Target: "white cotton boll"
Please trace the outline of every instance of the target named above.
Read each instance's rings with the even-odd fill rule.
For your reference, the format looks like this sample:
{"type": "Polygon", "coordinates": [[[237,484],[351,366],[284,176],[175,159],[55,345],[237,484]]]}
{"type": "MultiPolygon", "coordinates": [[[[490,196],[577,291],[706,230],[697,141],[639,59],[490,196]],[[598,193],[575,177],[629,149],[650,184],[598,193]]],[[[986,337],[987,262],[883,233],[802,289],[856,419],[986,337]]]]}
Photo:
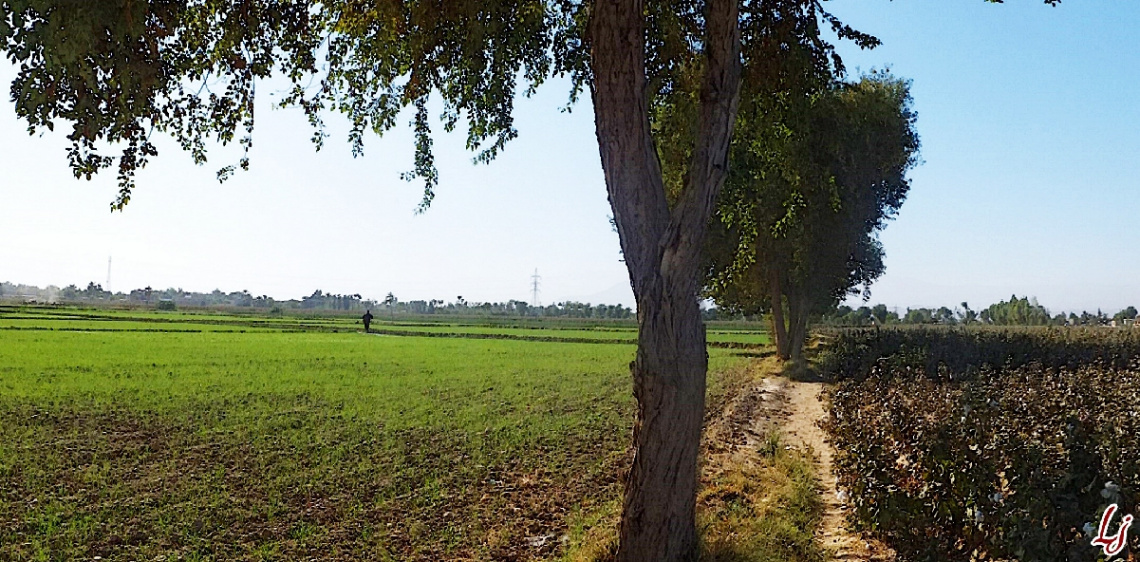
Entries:
{"type": "Polygon", "coordinates": [[[1096,526],[1091,522],[1086,522],[1082,529],[1083,532],[1086,537],[1091,537],[1097,530],[1096,526]]]}
{"type": "Polygon", "coordinates": [[[836,494],[837,500],[842,503],[846,503],[848,499],[848,495],[844,490],[839,490],[836,494]]]}
{"type": "Polygon", "coordinates": [[[1105,485],[1103,490],[1101,490],[1100,494],[1103,498],[1107,499],[1111,499],[1119,495],[1120,490],[1120,486],[1111,481],[1107,481],[1105,485]]]}
{"type": "Polygon", "coordinates": [[[976,523],[982,523],[984,520],[984,516],[981,510],[975,510],[974,517],[976,523]]]}
{"type": "Polygon", "coordinates": [[[999,492],[993,494],[990,498],[993,502],[1001,502],[1003,498],[1002,494],[999,492]]]}

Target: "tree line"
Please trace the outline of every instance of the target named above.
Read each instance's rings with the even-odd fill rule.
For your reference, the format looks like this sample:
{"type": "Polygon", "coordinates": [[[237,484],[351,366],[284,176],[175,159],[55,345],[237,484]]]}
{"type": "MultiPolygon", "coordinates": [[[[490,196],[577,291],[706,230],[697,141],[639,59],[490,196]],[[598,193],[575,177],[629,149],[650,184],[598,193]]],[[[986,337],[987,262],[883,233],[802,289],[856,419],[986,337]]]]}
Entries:
{"type": "Polygon", "coordinates": [[[1131,326],[1138,316],[1137,307],[1129,306],[1110,316],[1099,309],[1094,314],[1087,311],[1052,314],[1034,298],[1012,295],[1009,300],[1000,301],[978,311],[972,310],[966,301],[953,308],[944,306],[936,308],[907,308],[903,314],[890,310],[883,304],[854,308],[842,305],[819,317],[820,324],[830,326],[855,327],[882,325],[975,325],[1022,326],[1131,326]]]}
{"type": "Polygon", "coordinates": [[[631,308],[621,305],[593,304],[574,301],[565,301],[542,306],[535,306],[524,301],[512,300],[505,302],[469,302],[460,296],[448,303],[442,300],[415,300],[403,302],[394,299],[387,299],[382,303],[381,310],[392,310],[396,313],[474,315],[522,317],[556,317],[606,319],[628,319],[635,316],[631,308]]]}
{"type": "Polygon", "coordinates": [[[543,306],[534,306],[522,300],[511,300],[504,302],[469,302],[460,295],[450,302],[440,299],[401,301],[390,292],[383,300],[366,299],[359,294],[339,294],[316,290],[311,294],[300,299],[279,300],[267,295],[255,296],[247,290],[227,292],[216,289],[210,292],[186,291],[180,288],[154,289],[150,286],[125,292],[106,291],[101,284],[90,282],[84,289],[74,284],[63,287],[49,286],[45,288],[4,282],[0,284],[0,299],[28,301],[43,303],[110,304],[153,306],[157,308],[176,309],[180,307],[208,308],[212,307],[264,309],[270,311],[298,310],[357,311],[371,310],[388,314],[536,317],[553,317],[607,319],[629,319],[635,315],[632,309],[622,305],[594,304],[568,300],[543,306]]]}

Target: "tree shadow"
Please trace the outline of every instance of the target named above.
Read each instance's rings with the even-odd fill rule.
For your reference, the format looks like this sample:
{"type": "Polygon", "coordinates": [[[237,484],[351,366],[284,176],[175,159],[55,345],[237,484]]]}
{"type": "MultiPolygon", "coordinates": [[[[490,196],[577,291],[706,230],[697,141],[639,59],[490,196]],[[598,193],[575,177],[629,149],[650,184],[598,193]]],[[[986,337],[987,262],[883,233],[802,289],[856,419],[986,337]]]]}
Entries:
{"type": "Polygon", "coordinates": [[[813,337],[805,346],[802,353],[802,357],[783,361],[779,373],[791,380],[798,382],[820,383],[825,382],[834,382],[823,376],[818,368],[818,356],[825,343],[820,337],[813,337]]]}
{"type": "Polygon", "coordinates": [[[770,349],[769,350],[757,351],[735,351],[731,353],[733,356],[760,359],[775,356],[775,351],[770,349]]]}
{"type": "Polygon", "coordinates": [[[788,360],[783,363],[780,374],[791,380],[798,382],[818,383],[829,382],[815,367],[814,363],[809,359],[804,358],[796,360],[788,360]]]}

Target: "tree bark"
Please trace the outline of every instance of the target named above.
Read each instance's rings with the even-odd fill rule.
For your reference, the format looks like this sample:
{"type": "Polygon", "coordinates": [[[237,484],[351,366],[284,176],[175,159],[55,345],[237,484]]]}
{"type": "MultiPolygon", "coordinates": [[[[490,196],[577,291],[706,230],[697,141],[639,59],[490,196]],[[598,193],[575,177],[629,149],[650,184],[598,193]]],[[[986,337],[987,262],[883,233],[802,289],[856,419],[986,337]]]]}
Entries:
{"type": "Polygon", "coordinates": [[[782,360],[787,360],[789,356],[788,338],[783,310],[783,296],[781,288],[779,272],[774,270],[770,273],[770,286],[769,290],[773,335],[775,342],[777,357],[782,360]]]}
{"type": "Polygon", "coordinates": [[[802,360],[806,337],[808,307],[805,299],[796,291],[790,289],[788,297],[789,320],[788,341],[788,350],[791,360],[796,361],[802,360]]]}
{"type": "Polygon", "coordinates": [[[705,331],[700,319],[697,301],[692,295],[647,294],[639,300],[639,345],[632,371],[638,408],[634,432],[635,457],[627,477],[619,541],[618,561],[668,560],[672,561],[695,560],[699,551],[694,515],[700,435],[703,423],[707,364],[705,331]]]}
{"type": "Polygon", "coordinates": [[[738,101],[740,77],[740,43],[737,0],[709,0],[706,16],[705,73],[701,91],[700,128],[695,140],[686,185],[672,210],[667,199],[649,119],[645,56],[644,6],[642,0],[596,0],[590,24],[591,84],[597,137],[609,198],[638,308],[638,349],[631,369],[638,408],[634,429],[635,456],[626,481],[618,554],[618,561],[694,561],[699,551],[694,512],[697,481],[697,461],[704,411],[707,350],[697,297],[701,281],[701,259],[707,224],[727,170],[729,145],[738,101]]]}

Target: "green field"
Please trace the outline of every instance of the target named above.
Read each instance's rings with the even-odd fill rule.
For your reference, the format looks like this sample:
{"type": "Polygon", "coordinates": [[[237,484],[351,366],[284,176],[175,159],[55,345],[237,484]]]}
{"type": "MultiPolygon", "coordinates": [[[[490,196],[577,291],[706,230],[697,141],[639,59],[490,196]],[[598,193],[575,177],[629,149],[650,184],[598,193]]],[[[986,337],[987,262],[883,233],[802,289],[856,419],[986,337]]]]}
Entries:
{"type": "MultiPolygon", "coordinates": [[[[359,334],[350,318],[280,318],[201,314],[10,308],[0,310],[0,560],[275,560],[540,559],[560,556],[568,528],[614,500],[626,460],[633,408],[627,371],[635,346],[623,342],[626,330],[547,330],[484,326],[449,326],[456,338],[359,334]],[[556,331],[566,339],[598,340],[616,333],[618,344],[478,338],[478,333],[539,338],[556,331]]],[[[710,349],[714,371],[740,361],[740,350],[710,349]]],[[[735,331],[723,335],[763,341],[763,334],[735,331]]]]}
{"type": "MultiPolygon", "coordinates": [[[[115,331],[247,331],[266,330],[320,332],[354,332],[364,330],[360,320],[355,314],[343,313],[325,316],[259,316],[251,314],[222,314],[208,311],[180,312],[158,312],[143,310],[100,310],[69,308],[0,307],[0,330],[15,329],[115,331]]],[[[379,316],[373,323],[373,332],[389,335],[418,335],[514,339],[534,341],[575,341],[636,343],[637,328],[628,322],[607,320],[473,317],[441,318],[428,316],[392,317],[379,316]]],[[[713,347],[760,348],[770,343],[767,333],[753,326],[734,322],[712,322],[707,329],[708,340],[713,347]]]]}

